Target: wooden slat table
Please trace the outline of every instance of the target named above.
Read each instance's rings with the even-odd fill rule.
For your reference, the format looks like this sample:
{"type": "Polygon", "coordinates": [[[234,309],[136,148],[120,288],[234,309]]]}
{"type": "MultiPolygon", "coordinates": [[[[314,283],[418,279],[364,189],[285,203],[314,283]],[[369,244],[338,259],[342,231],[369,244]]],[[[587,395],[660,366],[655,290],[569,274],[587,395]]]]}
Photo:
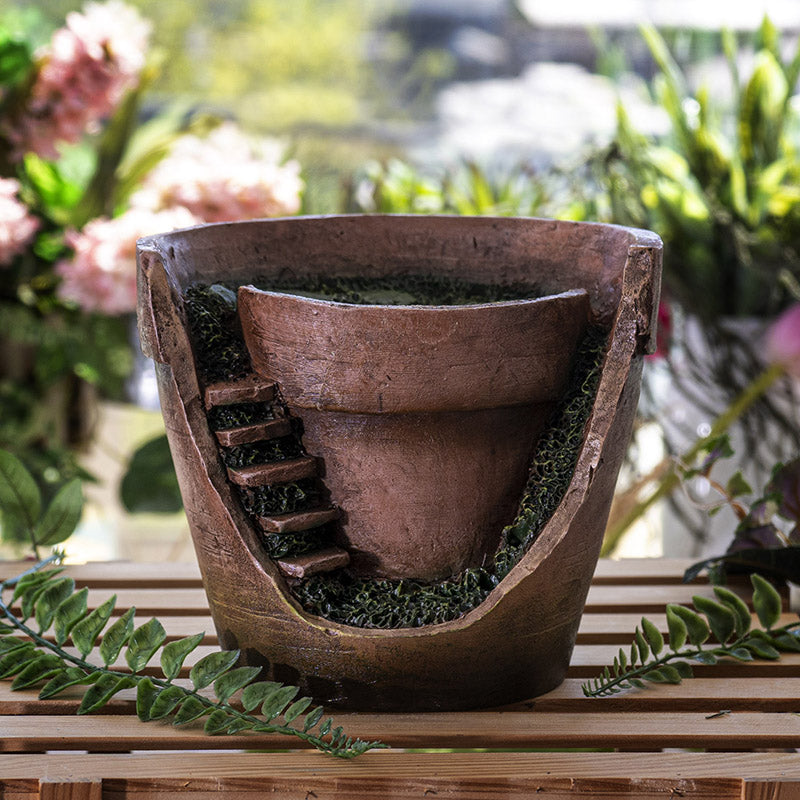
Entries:
{"type": "MultiPolygon", "coordinates": [[[[337,713],[334,718],[350,735],[385,741],[392,749],[371,752],[349,762],[299,748],[299,740],[249,735],[206,737],[200,730],[137,722],[130,692],[112,701],[99,715],[75,717],[76,695],[39,702],[34,691],[10,692],[8,682],[0,682],[0,800],[57,800],[114,798],[203,800],[213,796],[302,800],[448,797],[469,800],[515,797],[760,798],[800,798],[800,654],[784,655],[781,661],[696,667],[698,677],[679,686],[656,686],[594,701],[583,697],[579,684],[605,667],[621,645],[627,647],[642,614],[647,614],[665,630],[664,603],[688,601],[692,594],[713,594],[703,580],[686,587],[679,580],[688,562],[669,560],[601,561],[592,586],[567,681],[547,695],[505,709],[460,713],[399,714],[337,713]]],[[[217,647],[197,568],[188,565],[111,563],[68,567],[77,584],[90,586],[90,608],[117,592],[119,613],[135,604],[139,623],[155,613],[172,639],[204,630],[207,638],[186,666],[217,647]]],[[[17,564],[0,564],[4,577],[19,572],[17,564]]]]}

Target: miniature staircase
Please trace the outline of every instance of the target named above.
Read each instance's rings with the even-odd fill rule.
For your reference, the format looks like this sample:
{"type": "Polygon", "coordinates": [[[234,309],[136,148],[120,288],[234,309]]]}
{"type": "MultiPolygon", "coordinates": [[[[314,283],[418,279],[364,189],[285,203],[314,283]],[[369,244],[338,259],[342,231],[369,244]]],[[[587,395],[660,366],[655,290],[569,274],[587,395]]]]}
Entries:
{"type": "MultiPolygon", "coordinates": [[[[230,448],[252,447],[285,437],[290,437],[294,432],[291,420],[280,403],[276,401],[276,384],[253,374],[237,381],[214,383],[205,388],[204,401],[207,412],[218,411],[235,411],[247,404],[263,404],[268,418],[214,431],[223,459],[230,448]]],[[[272,488],[307,479],[314,479],[320,484],[317,460],[303,452],[300,456],[235,467],[227,466],[228,477],[238,490],[246,507],[249,494],[263,487],[272,488]]],[[[279,536],[316,531],[339,517],[339,509],[330,505],[320,505],[288,512],[263,515],[250,511],[251,516],[263,536],[279,536]]],[[[324,544],[320,548],[292,556],[277,557],[273,559],[286,577],[300,579],[346,567],[350,562],[349,552],[332,544],[324,544]]]]}

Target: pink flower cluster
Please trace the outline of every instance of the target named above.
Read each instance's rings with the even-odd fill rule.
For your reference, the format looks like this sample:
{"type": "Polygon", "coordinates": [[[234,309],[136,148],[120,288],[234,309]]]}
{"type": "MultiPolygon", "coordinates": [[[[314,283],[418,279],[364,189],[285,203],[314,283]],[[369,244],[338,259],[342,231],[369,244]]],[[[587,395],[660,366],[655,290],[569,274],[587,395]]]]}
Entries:
{"type": "Polygon", "coordinates": [[[56,272],[63,278],[58,290],[60,298],[77,303],[85,311],[114,315],[133,311],[136,304],[136,243],[139,238],[159,232],[190,226],[199,222],[186,208],[178,208],[157,212],[135,208],[114,219],[98,218],[88,223],[81,232],[68,232],[65,242],[76,251],[71,259],[63,260],[56,265],[56,272]]]}
{"type": "Polygon", "coordinates": [[[39,221],[28,213],[28,208],[16,197],[20,187],[19,182],[14,179],[0,179],[0,267],[9,265],[12,261],[30,242],[39,226],[39,221]]]}
{"type": "Polygon", "coordinates": [[[303,186],[297,161],[281,163],[282,147],[274,140],[254,140],[248,137],[233,123],[226,123],[216,128],[208,137],[184,136],[178,141],[170,153],[146,178],[142,188],[132,199],[133,204],[155,209],[183,206],[205,222],[216,222],[296,214],[300,207],[300,197],[303,186]]]}
{"type": "Polygon", "coordinates": [[[26,152],[33,152],[46,159],[57,159],[56,143],[61,142],[75,143],[88,130],[113,111],[126,91],[136,85],[140,71],[144,65],[150,26],[137,11],[120,0],[110,0],[104,3],[86,3],[83,13],[71,12],[66,19],[66,26],[56,31],[49,45],[38,56],[38,70],[35,81],[24,104],[3,127],[3,133],[11,142],[18,159],[26,152]]]}
{"type": "Polygon", "coordinates": [[[234,125],[229,123],[219,127],[206,139],[188,135],[179,140],[172,151],[147,177],[142,187],[131,199],[131,208],[117,219],[94,219],[82,231],[69,234],[67,244],[75,250],[74,258],[59,263],[56,270],[63,278],[58,292],[63,299],[76,302],[84,310],[112,314],[131,312],[136,305],[135,250],[137,238],[199,223],[246,219],[295,213],[299,210],[302,185],[297,162],[280,163],[280,147],[271,142],[252,142],[234,125]]]}

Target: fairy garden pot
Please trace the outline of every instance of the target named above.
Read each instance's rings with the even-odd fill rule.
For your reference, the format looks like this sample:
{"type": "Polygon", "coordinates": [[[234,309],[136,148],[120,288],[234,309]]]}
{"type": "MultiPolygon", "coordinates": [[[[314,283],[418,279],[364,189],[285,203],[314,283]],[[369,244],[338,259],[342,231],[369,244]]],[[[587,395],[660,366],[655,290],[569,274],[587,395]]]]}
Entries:
{"type": "Polygon", "coordinates": [[[540,220],[449,217],[344,216],[207,225],[143,239],[139,245],[139,322],[143,347],[156,366],[166,427],[210,607],[222,646],[241,649],[245,663],[263,666],[268,676],[299,685],[318,702],[367,709],[458,709],[495,705],[535,696],[556,686],[566,673],[638,398],[642,357],[653,340],[662,244],[652,233],[607,225],[540,220]]]}

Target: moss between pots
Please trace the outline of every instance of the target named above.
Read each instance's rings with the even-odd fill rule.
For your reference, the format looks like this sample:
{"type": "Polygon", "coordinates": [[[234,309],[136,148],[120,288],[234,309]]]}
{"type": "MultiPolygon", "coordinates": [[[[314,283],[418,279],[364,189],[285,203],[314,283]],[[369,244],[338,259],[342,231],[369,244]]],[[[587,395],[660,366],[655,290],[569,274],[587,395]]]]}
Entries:
{"type": "MultiPolygon", "coordinates": [[[[347,625],[372,628],[416,627],[453,620],[480,604],[526,552],[562,500],[573,473],[598,386],[608,338],[607,330],[591,326],[579,346],[565,395],[539,439],[527,482],[515,521],[503,530],[500,545],[489,563],[435,584],[404,580],[354,578],[345,571],[323,574],[295,583],[291,590],[306,611],[347,625]]],[[[356,278],[253,281],[257,287],[355,303],[443,305],[479,303],[539,297],[541,292],[530,286],[492,286],[426,276],[407,276],[380,280],[356,278]]],[[[250,361],[240,333],[234,285],[195,285],[186,290],[184,299],[198,372],[203,381],[234,380],[250,371],[250,361]]],[[[311,509],[320,502],[322,488],[314,478],[296,482],[239,490],[243,506],[254,517],[311,509]]],[[[318,550],[331,540],[331,532],[326,527],[288,536],[264,534],[261,541],[272,559],[318,550]]],[[[250,446],[231,455],[231,450],[221,452],[224,462],[260,463],[282,457],[284,452],[303,454],[299,428],[292,435],[279,440],[283,445],[250,446]]],[[[213,430],[262,420],[266,404],[239,404],[213,409],[208,418],[213,430]]]]}

